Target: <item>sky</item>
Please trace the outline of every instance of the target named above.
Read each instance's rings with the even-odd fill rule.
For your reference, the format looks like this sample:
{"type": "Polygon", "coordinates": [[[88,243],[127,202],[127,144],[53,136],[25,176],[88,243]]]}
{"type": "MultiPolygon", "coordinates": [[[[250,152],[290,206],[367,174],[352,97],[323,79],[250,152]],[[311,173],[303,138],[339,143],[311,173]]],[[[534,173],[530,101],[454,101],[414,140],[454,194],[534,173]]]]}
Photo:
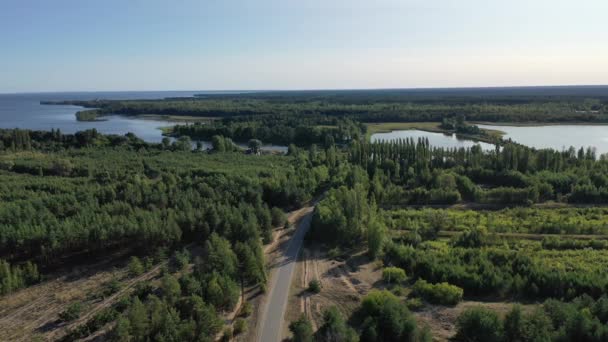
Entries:
{"type": "Polygon", "coordinates": [[[51,91],[322,89],[451,87],[608,84],[608,0],[400,0],[171,0],[0,0],[0,93],[51,91]]]}

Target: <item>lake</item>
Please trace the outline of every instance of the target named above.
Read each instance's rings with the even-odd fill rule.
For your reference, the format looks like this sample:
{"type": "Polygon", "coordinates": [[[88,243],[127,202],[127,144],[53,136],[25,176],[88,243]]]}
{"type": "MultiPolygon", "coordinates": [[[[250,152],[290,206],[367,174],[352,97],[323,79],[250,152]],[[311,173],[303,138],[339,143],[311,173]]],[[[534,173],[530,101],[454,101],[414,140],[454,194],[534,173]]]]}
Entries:
{"type": "MultiPolygon", "coordinates": [[[[550,148],[561,151],[573,146],[577,149],[591,147],[596,149],[597,155],[608,153],[608,125],[558,125],[536,126],[517,126],[485,125],[479,124],[480,128],[502,131],[506,133],[503,138],[512,140],[518,143],[539,149],[550,148]]],[[[401,139],[412,138],[416,140],[421,137],[427,137],[431,146],[447,148],[470,147],[479,143],[483,150],[493,150],[495,145],[458,138],[456,136],[418,130],[399,130],[386,133],[376,133],[371,136],[372,141],[401,139]]]]}
{"type": "Polygon", "coordinates": [[[592,147],[596,149],[597,155],[608,153],[608,126],[604,125],[558,125],[536,126],[513,126],[491,125],[477,125],[481,128],[504,131],[505,132],[504,139],[511,139],[516,142],[532,147],[539,148],[550,148],[561,151],[573,145],[577,150],[581,147],[592,147]]]}
{"type": "MultiPolygon", "coordinates": [[[[237,92],[181,91],[139,91],[137,92],[76,92],[54,93],[8,94],[0,94],[0,128],[18,128],[36,130],[44,130],[59,129],[64,133],[72,134],[78,131],[95,128],[102,133],[123,135],[130,132],[147,142],[160,143],[163,137],[160,127],[173,125],[177,123],[163,120],[139,119],[117,115],[104,117],[102,121],[76,121],[75,113],[83,107],[66,105],[41,105],[39,101],[83,100],[106,99],[118,100],[137,99],[160,99],[170,97],[191,97],[196,94],[221,94],[237,92]]],[[[287,152],[287,146],[270,145],[264,144],[263,149],[273,151],[287,152]]],[[[209,142],[202,141],[204,149],[211,146],[209,142]]],[[[247,144],[237,144],[243,148],[247,144]]]]}
{"type": "Polygon", "coordinates": [[[492,150],[496,147],[492,144],[481,142],[477,142],[470,140],[457,138],[455,134],[449,134],[451,135],[440,133],[430,132],[411,129],[413,130],[399,130],[383,133],[376,133],[371,136],[371,141],[390,141],[394,140],[412,138],[416,141],[419,138],[428,138],[430,146],[446,148],[459,148],[461,147],[468,148],[473,146],[479,144],[483,150],[492,150]]]}

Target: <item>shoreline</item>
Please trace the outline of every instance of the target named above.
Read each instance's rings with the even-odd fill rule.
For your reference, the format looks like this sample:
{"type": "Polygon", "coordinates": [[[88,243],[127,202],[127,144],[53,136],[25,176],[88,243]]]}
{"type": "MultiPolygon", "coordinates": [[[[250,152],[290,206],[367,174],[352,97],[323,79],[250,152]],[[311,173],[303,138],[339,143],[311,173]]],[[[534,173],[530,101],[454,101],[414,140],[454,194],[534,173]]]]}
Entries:
{"type": "Polygon", "coordinates": [[[584,122],[580,121],[566,122],[499,122],[473,121],[470,123],[477,125],[495,126],[518,127],[531,127],[554,126],[570,126],[568,125],[577,126],[608,126],[608,123],[604,122],[584,122]]]}
{"type": "Polygon", "coordinates": [[[500,130],[482,129],[482,131],[486,132],[487,136],[469,135],[446,130],[439,127],[440,123],[438,122],[389,122],[385,123],[366,123],[368,130],[366,134],[367,141],[371,141],[371,135],[379,133],[389,133],[404,130],[416,130],[434,133],[449,135],[455,134],[458,139],[469,140],[477,142],[481,142],[491,144],[498,145],[502,144],[502,137],[507,133],[500,130]]]}

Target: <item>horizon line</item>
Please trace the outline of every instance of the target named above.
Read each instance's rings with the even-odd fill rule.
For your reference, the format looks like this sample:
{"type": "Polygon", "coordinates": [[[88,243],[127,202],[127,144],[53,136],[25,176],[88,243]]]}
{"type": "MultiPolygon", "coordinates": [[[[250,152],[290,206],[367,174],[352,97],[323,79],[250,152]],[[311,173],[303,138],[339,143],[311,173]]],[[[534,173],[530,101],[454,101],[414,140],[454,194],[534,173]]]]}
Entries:
{"type": "Polygon", "coordinates": [[[519,85],[497,86],[450,86],[442,87],[430,86],[408,87],[385,87],[376,88],[372,87],[368,88],[363,87],[359,88],[299,88],[277,89],[206,89],[192,90],[192,89],[178,90],[174,89],[162,90],[66,90],[52,91],[54,90],[32,91],[0,92],[0,95],[38,94],[86,93],[115,93],[138,92],[142,93],[147,92],[253,92],[293,92],[316,91],[367,91],[400,90],[450,90],[483,89],[499,89],[544,88],[567,88],[571,87],[588,88],[608,87],[608,84],[568,84],[546,85],[519,85]]]}

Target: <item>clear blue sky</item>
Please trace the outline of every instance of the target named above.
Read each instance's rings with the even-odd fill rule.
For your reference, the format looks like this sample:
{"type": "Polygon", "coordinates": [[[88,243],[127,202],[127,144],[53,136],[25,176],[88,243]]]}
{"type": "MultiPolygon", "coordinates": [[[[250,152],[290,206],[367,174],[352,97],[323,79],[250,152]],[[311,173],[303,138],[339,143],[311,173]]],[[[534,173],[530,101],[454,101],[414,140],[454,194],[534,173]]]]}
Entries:
{"type": "Polygon", "coordinates": [[[347,0],[97,0],[0,0],[0,92],[44,91],[270,89],[371,88],[587,84],[608,84],[608,0],[381,0],[369,1],[347,0]]]}

